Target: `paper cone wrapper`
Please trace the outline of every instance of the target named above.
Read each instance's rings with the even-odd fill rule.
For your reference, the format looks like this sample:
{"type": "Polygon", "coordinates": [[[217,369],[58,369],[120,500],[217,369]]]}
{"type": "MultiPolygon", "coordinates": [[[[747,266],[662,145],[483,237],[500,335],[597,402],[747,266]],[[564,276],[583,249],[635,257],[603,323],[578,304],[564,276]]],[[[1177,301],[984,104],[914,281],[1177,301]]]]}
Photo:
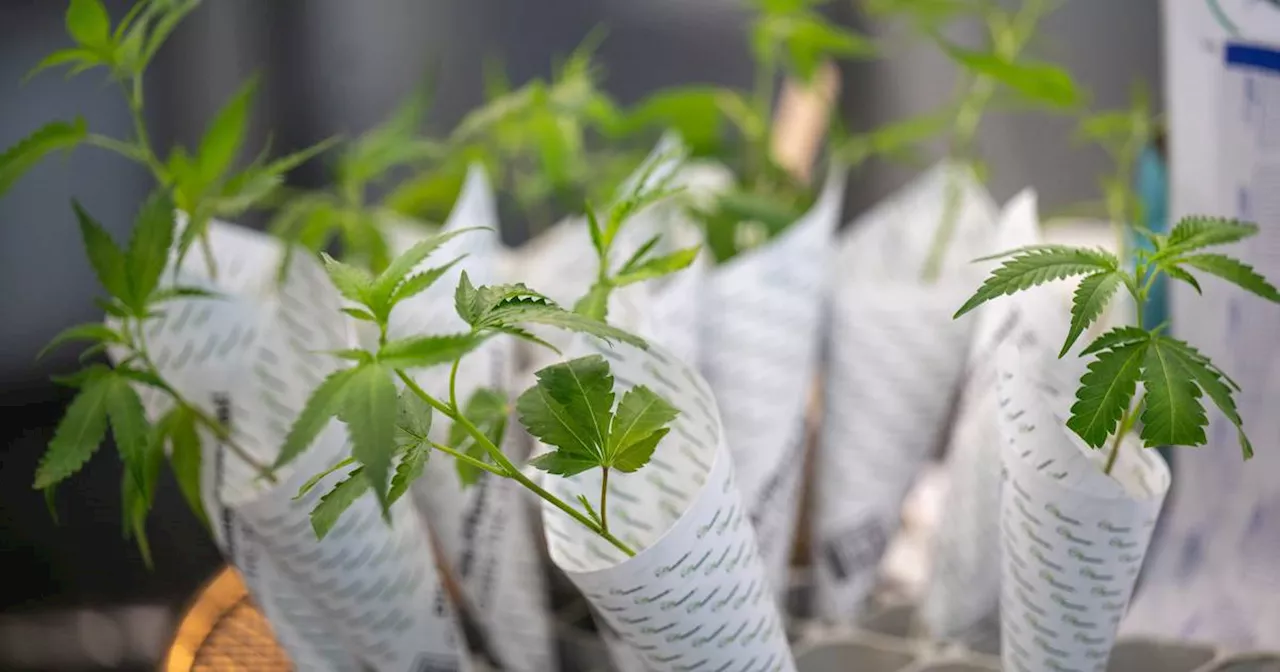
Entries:
{"type": "MultiPolygon", "coordinates": [[[[210,435],[202,437],[202,494],[217,544],[240,572],[298,669],[416,670],[428,665],[466,666],[451,609],[440,588],[431,551],[408,503],[393,508],[391,527],[382,522],[371,496],[358,501],[324,540],[317,542],[308,517],[317,497],[341,477],[333,475],[299,502],[292,499],[304,481],[348,454],[344,428],[334,421],[304,455],[277,472],[278,483],[265,483],[252,468],[210,435]]],[[[315,386],[336,366],[334,359],[318,353],[352,345],[351,330],[338,308],[342,303],[317,262],[307,254],[296,254],[282,284],[275,279],[284,250],[278,241],[245,229],[214,221],[208,232],[213,255],[218,264],[216,280],[198,254],[189,255],[179,274],[181,285],[205,287],[219,294],[219,298],[173,301],[147,331],[150,350],[161,375],[187,399],[229,427],[237,443],[263,464],[272,464],[293,420],[315,386]]],[[[153,417],[163,409],[161,398],[149,394],[144,398],[153,417]]]]}
{"type": "MultiPolygon", "coordinates": [[[[538,561],[537,537],[527,501],[518,483],[483,474],[474,486],[462,488],[453,458],[437,453],[411,491],[439,544],[446,564],[463,592],[468,608],[482,630],[482,645],[501,668],[515,672],[536,672],[558,668],[545,576],[538,561]]],[[[423,269],[439,266],[461,255],[467,255],[428,290],[397,305],[391,316],[390,337],[465,332],[468,327],[456,313],[453,293],[464,269],[474,285],[501,283],[496,202],[484,169],[473,166],[441,234],[469,227],[487,227],[451,238],[422,263],[423,269]]],[[[456,385],[459,403],[463,404],[481,386],[506,392],[512,375],[514,340],[496,337],[462,359],[456,385]]],[[[448,398],[448,366],[408,372],[422,388],[439,398],[448,398]]],[[[391,248],[397,255],[431,234],[425,231],[399,228],[389,236],[391,248]]],[[[437,441],[447,441],[449,422],[438,414],[431,432],[437,441]]]]}
{"type": "Polygon", "coordinates": [[[1136,440],[1124,443],[1111,477],[1101,471],[1107,450],[1091,451],[1064,427],[1079,368],[1071,367],[1070,375],[1059,375],[1053,359],[1046,366],[1044,352],[1057,349],[1008,343],[998,351],[998,417],[1006,482],[1001,494],[1002,566],[1001,626],[1003,667],[1007,670],[1105,670],[1116,633],[1134,587],[1170,478],[1167,466],[1155,451],[1141,449],[1136,440]]]}
{"type": "Polygon", "coordinates": [[[724,426],[744,501],[749,504],[749,520],[756,528],[773,597],[780,599],[787,586],[788,569],[799,510],[800,483],[805,461],[805,419],[816,367],[819,328],[827,278],[826,261],[843,198],[844,172],[833,170],[812,209],[780,235],[760,247],[746,252],[709,271],[702,312],[703,318],[699,363],[723,414],[724,426]]]}
{"type": "MultiPolygon", "coordinates": [[[[615,348],[584,340],[576,355],[598,352],[609,359],[620,392],[635,385],[647,385],[681,411],[645,469],[629,474],[611,474],[609,492],[610,531],[638,551],[630,558],[550,504],[543,507],[543,520],[552,560],[585,595],[598,618],[651,670],[794,670],[780,613],[770,591],[747,509],[737,487],[731,455],[726,448],[714,400],[704,380],[655,346],[646,351],[619,344],[615,348]]],[[[596,469],[569,479],[546,477],[545,486],[564,501],[574,502],[579,494],[598,501],[601,476],[596,469]]]]}
{"type": "MultiPolygon", "coordinates": [[[[1065,314],[1071,294],[1062,292],[1062,297],[1046,296],[1038,288],[1036,300],[1054,302],[1049,309],[1062,311],[1019,315],[1013,300],[992,302],[976,309],[974,334],[967,357],[961,393],[947,442],[946,472],[950,490],[933,540],[928,582],[920,610],[923,625],[931,637],[988,640],[997,636],[1001,570],[998,564],[991,562],[991,550],[999,544],[999,508],[1001,483],[1000,446],[997,423],[996,354],[1002,345],[1030,332],[1037,343],[1048,344],[1061,336],[1061,314],[1065,314]]],[[[1043,242],[1032,192],[1024,192],[1009,202],[1000,217],[995,252],[1043,242]]]]}

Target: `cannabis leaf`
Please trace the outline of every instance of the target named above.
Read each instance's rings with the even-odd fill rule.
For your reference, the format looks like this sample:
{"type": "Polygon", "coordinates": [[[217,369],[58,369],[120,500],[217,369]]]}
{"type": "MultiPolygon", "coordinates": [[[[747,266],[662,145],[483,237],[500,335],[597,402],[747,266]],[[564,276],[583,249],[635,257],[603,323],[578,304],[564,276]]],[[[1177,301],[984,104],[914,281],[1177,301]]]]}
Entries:
{"type": "MultiPolygon", "coordinates": [[[[502,447],[510,408],[506,395],[502,391],[486,388],[479,388],[473,392],[462,410],[462,414],[484,434],[493,445],[502,447]]],[[[488,453],[466,430],[461,424],[455,422],[450,428],[448,439],[449,444],[459,451],[482,462],[486,461],[488,453]]],[[[464,487],[475,484],[483,473],[481,469],[461,460],[456,460],[455,464],[460,482],[464,487]]]]}
{"type": "Polygon", "coordinates": [[[72,122],[54,121],[48,123],[0,154],[0,196],[7,192],[14,182],[49,153],[59,150],[70,150],[82,142],[88,134],[84,119],[78,117],[72,122]]]}
{"type": "Polygon", "coordinates": [[[317,538],[322,539],[330,532],[342,514],[371,488],[371,480],[365,477],[363,467],[357,467],[349,472],[346,478],[339,482],[328,492],[322,496],[310,515],[312,526],[317,538]]]}
{"type": "Polygon", "coordinates": [[[1145,356],[1150,343],[1146,332],[1142,332],[1143,340],[1132,342],[1102,350],[1090,364],[1081,381],[1067,426],[1093,447],[1101,447],[1115,430],[1123,414],[1129,409],[1143,365],[1145,356]]]}
{"type": "Polygon", "coordinates": [[[993,298],[1012,294],[1049,281],[1096,272],[1109,273],[1117,272],[1121,264],[1113,254],[1100,250],[1090,250],[1059,245],[1040,245],[1014,252],[1012,258],[993,271],[976,293],[956,312],[955,317],[961,316],[993,298]]]}
{"type": "MultiPolygon", "coordinates": [[[[1272,302],[1280,302],[1280,292],[1250,266],[1227,256],[1218,254],[1197,254],[1177,257],[1171,264],[1183,264],[1217,276],[1272,302]]],[[[1170,266],[1185,273],[1185,270],[1166,264],[1164,270],[1168,274],[1170,266]]]]}
{"type": "Polygon", "coordinates": [[[381,363],[358,367],[346,384],[342,402],[338,415],[347,425],[352,441],[352,456],[362,465],[364,473],[380,503],[385,517],[389,518],[388,480],[395,447],[395,426],[398,397],[391,370],[381,363]]]}
{"type": "Polygon", "coordinates": [[[35,477],[34,488],[43,489],[52,487],[79,471],[98,448],[106,431],[108,398],[115,388],[114,379],[110,374],[99,374],[91,377],[83,383],[57,427],[47,450],[42,458],[35,477]]]}
{"type": "Polygon", "coordinates": [[[668,430],[666,426],[677,416],[676,409],[644,386],[637,386],[624,395],[621,403],[614,410],[613,378],[606,360],[597,354],[553,365],[536,372],[538,382],[517,399],[516,409],[522,424],[543,443],[556,449],[530,461],[535,467],[561,476],[571,476],[595,467],[614,468],[626,472],[635,470],[647,463],[656,445],[668,430]]]}
{"type": "Polygon", "coordinates": [[[523,329],[522,325],[539,324],[595,336],[607,342],[620,341],[642,348],[648,348],[643,339],[593,318],[565,310],[549,298],[521,284],[474,287],[464,270],[455,292],[455,306],[458,313],[476,332],[490,331],[510,334],[543,345],[547,344],[523,329]]]}
{"type": "Polygon", "coordinates": [[[970,72],[990,78],[1017,92],[1027,99],[1059,108],[1070,108],[1079,104],[1083,97],[1068,72],[1059,66],[1025,60],[1013,61],[994,52],[979,52],[951,46],[946,51],[957,63],[970,72]]]}

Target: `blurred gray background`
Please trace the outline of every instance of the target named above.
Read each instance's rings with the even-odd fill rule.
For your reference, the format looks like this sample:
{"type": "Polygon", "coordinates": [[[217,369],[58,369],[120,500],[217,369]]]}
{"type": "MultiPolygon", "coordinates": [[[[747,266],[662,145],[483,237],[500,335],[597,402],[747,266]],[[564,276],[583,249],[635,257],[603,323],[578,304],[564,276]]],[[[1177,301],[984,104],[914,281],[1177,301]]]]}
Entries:
{"type": "MultiPolygon", "coordinates": [[[[282,153],[335,134],[354,135],[374,124],[428,74],[435,74],[437,95],[429,126],[442,133],[482,99],[481,68],[484,57],[501,58],[513,83],[550,74],[553,57],[565,55],[596,25],[608,27],[598,58],[606,71],[606,88],[626,104],[656,88],[677,83],[712,82],[748,87],[751,77],[743,5],[735,0],[218,0],[206,2],[175,32],[150,73],[148,100],[154,138],[162,152],[173,142],[193,144],[218,105],[253,71],[263,76],[255,117],[256,144],[272,129],[274,147],[282,153]]],[[[57,669],[123,665],[124,660],[144,661],[160,639],[141,637],[124,655],[75,657],[57,629],[21,630],[60,610],[92,608],[100,615],[124,605],[179,606],[219,563],[216,553],[170,483],[161,491],[151,529],[157,569],[149,573],[119,531],[118,464],[111,451],[101,450],[86,471],[60,493],[61,526],[54,526],[30,483],[34,464],[67,398],[46,377],[74,366],[73,349],[36,364],[33,356],[48,338],[68,325],[101,317],[91,301],[97,288],[81,248],[68,200],[74,196],[121,238],[151,180],[140,168],[98,150],[80,149],[69,159],[46,160],[0,200],[0,540],[7,575],[1,584],[0,652],[36,639],[67,653],[57,669]]],[[[129,123],[124,103],[98,72],[67,80],[52,70],[22,85],[22,76],[47,53],[69,44],[61,21],[65,3],[48,0],[0,0],[0,147],[6,147],[48,120],[82,114],[94,131],[127,135],[129,123]]],[[[1068,66],[1099,108],[1125,106],[1132,83],[1141,80],[1160,101],[1160,20],[1158,0],[1066,0],[1045,23],[1036,54],[1068,66]]],[[[991,114],[982,130],[979,147],[990,165],[992,192],[1001,201],[1028,184],[1037,187],[1045,210],[1096,197],[1096,177],[1108,167],[1100,151],[1072,145],[1072,120],[1037,113],[991,114]]],[[[848,129],[856,131],[940,104],[952,95],[955,71],[933,48],[895,36],[884,60],[845,66],[841,114],[848,129]]],[[[848,217],[907,180],[912,168],[873,162],[852,175],[848,217]]],[[[841,20],[883,35],[885,27],[868,25],[850,0],[834,0],[829,10],[841,20]]],[[[323,166],[313,163],[292,177],[301,186],[317,186],[325,180],[323,166]]],[[[0,669],[25,664],[37,669],[29,650],[23,660],[0,658],[0,669]]],[[[977,26],[958,26],[958,39],[978,40],[977,26]]],[[[117,18],[128,8],[125,0],[105,0],[117,18]]],[[[168,621],[148,614],[161,636],[168,621]]],[[[84,632],[83,611],[72,631],[84,632]]]]}

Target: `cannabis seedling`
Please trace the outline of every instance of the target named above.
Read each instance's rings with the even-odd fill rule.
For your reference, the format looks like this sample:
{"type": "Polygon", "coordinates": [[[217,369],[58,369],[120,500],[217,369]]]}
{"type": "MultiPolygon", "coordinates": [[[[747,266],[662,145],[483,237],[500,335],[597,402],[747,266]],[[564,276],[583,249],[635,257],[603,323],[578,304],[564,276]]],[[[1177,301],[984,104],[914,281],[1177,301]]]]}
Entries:
{"type": "MultiPolygon", "coordinates": [[[[200,518],[205,518],[200,497],[200,440],[197,428],[209,432],[269,481],[272,474],[234,441],[227,429],[163,380],[148,352],[145,334],[147,323],[162,313],[168,301],[211,296],[203,289],[161,283],[175,241],[178,249],[177,270],[185,253],[197,239],[207,242],[206,227],[211,217],[237,215],[261,201],[283,183],[283,174],[319,151],[320,145],[269,163],[263,154],[242,171],[232,169],[242,147],[254,85],[248,82],[215,116],[194,153],[177,146],[163,162],[152,146],[145,123],[143,84],[145,70],[175,26],[199,4],[197,0],[140,0],[113,29],[101,0],[71,0],[65,16],[66,28],[76,46],[49,54],[30,74],[55,66],[67,66],[71,75],[102,67],[123,92],[134,123],[133,137],[123,140],[89,131],[83,119],[50,122],[0,155],[0,195],[49,153],[85,144],[103,148],[148,167],[160,189],[143,205],[126,249],[119,248],[104,229],[78,205],[74,206],[89,261],[108,297],[98,302],[109,317],[108,323],[75,325],[56,336],[45,351],[70,341],[90,341],[81,362],[109,348],[118,362],[114,368],[100,363],[89,364],[76,373],[54,379],[79,389],[59,424],[38,469],[33,487],[44,491],[51,510],[54,487],[81,469],[99,446],[109,423],[126,470],[122,487],[125,535],[135,538],[145,561],[151,562],[145,527],[166,445],[171,444],[170,461],[185,499],[200,518]],[[152,388],[169,400],[171,409],[153,423],[147,420],[136,386],[152,388]],[[179,234],[175,208],[188,215],[179,234]]],[[[206,245],[206,261],[211,275],[217,271],[206,245]]]]}
{"type": "MultiPolygon", "coordinates": [[[[998,4],[979,0],[958,0],[954,2],[919,2],[915,0],[866,0],[867,9],[872,14],[906,18],[915,32],[933,43],[958,66],[963,76],[957,96],[937,110],[888,124],[871,132],[851,137],[840,144],[835,153],[853,166],[875,155],[896,156],[938,137],[947,138],[949,163],[954,167],[967,167],[982,180],[986,171],[976,153],[975,140],[986,111],[995,106],[1038,106],[1061,110],[1074,109],[1083,98],[1069,73],[1058,66],[1025,58],[1021,55],[1034,36],[1040,20],[1049,10],[1049,0],[1027,0],[1015,11],[1003,10],[998,4]],[[955,19],[975,16],[983,19],[991,47],[984,51],[967,49],[954,44],[941,33],[941,27],[955,19]]],[[[963,206],[959,170],[948,171],[943,211],[921,271],[924,282],[937,281],[963,206]]]]}
{"type": "Polygon", "coordinates": [[[803,82],[812,82],[822,63],[832,59],[869,57],[877,51],[867,39],[830,22],[814,8],[825,0],[754,0],[756,14],[751,27],[751,45],[756,67],[754,87],[748,92],[713,86],[690,86],[661,90],[639,103],[625,116],[621,134],[631,135],[653,128],[677,130],[694,157],[712,157],[733,168],[738,179],[736,186],[717,196],[710,207],[690,206],[690,213],[705,226],[707,246],[719,263],[780,233],[799,218],[816,200],[815,190],[778,165],[770,153],[773,140],[771,117],[777,77],[781,71],[803,82]],[[726,123],[738,134],[737,143],[727,142],[723,131],[726,123]]]}
{"type": "MultiPolygon", "coordinates": [[[[1093,448],[1101,448],[1110,436],[1114,438],[1104,469],[1110,475],[1125,437],[1141,419],[1140,436],[1147,447],[1205,445],[1207,417],[1201,397],[1206,394],[1235,427],[1245,460],[1254,454],[1233,398],[1239,386],[1192,345],[1163,333],[1164,325],[1143,325],[1140,312],[1137,326],[1121,326],[1104,333],[1080,351],[1079,357],[1095,356],[1082,377],[1067,426],[1093,448]],[[1142,381],[1143,395],[1134,403],[1138,381],[1142,381]]],[[[1227,255],[1202,251],[1209,247],[1241,241],[1257,233],[1257,225],[1230,220],[1194,216],[1181,219],[1167,236],[1147,234],[1152,250],[1137,250],[1135,270],[1128,270],[1122,260],[1110,252],[1056,245],[1039,245],[1006,252],[993,258],[1007,258],[956,313],[957,318],[990,300],[1062,278],[1083,276],[1073,296],[1069,331],[1059,356],[1065,356],[1088,326],[1101,315],[1118,290],[1123,286],[1141,307],[1153,285],[1161,275],[1201,289],[1193,270],[1218,276],[1272,302],[1280,303],[1280,293],[1251,267],[1227,255]]]]}
{"type": "MultiPolygon", "coordinates": [[[[548,492],[523,473],[500,449],[506,413],[505,395],[499,390],[481,390],[464,407],[457,395],[457,373],[463,357],[494,336],[508,335],[554,349],[527,328],[535,324],[587,334],[611,343],[619,341],[646,348],[644,340],[589,316],[563,309],[552,300],[522,284],[475,287],[464,271],[455,290],[455,310],[469,329],[460,333],[387,340],[389,316],[399,303],[430,288],[456,261],[415,272],[442,243],[469,230],[461,230],[431,237],[406,251],[377,276],[325,256],[325,268],[341,295],[358,306],[344,310],[349,316],[375,324],[380,335],[375,349],[349,349],[334,354],[353,364],[332,374],[317,387],[288,434],[275,466],[284,466],[309,446],[334,416],[345,422],[352,441],[352,455],[303,486],[302,495],[328,473],[354,464],[355,468],[322,497],[311,515],[318,536],[326,535],[343,511],[371,489],[385,514],[422,470],[431,449],[449,455],[472,470],[514,480],[629,555],[635,551],[608,531],[607,484],[609,469],[628,472],[644,467],[677,411],[643,385],[628,391],[615,408],[612,376],[606,360],[598,355],[569,360],[537,371],[538,383],[520,396],[515,406],[524,427],[556,450],[532,461],[533,466],[565,477],[599,467],[605,483],[597,509],[583,496],[580,509],[548,492]],[[439,399],[421,388],[408,371],[450,364],[448,399],[439,399]],[[433,411],[452,421],[448,446],[429,438],[433,411]]],[[[611,230],[592,225],[593,238],[612,237],[627,215],[652,200],[643,182],[611,209],[607,221],[619,223],[611,230]]]]}

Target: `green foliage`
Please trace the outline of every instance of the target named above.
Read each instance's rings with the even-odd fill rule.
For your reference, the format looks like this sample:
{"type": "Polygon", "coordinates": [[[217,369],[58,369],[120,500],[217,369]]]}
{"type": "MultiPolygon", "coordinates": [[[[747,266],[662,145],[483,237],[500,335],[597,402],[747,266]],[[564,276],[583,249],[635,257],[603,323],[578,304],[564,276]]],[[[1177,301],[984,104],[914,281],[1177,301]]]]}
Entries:
{"type": "MultiPolygon", "coordinates": [[[[1203,399],[1206,395],[1237,428],[1242,454],[1247,460],[1253,453],[1234,400],[1235,383],[1189,344],[1140,325],[1113,328],[1082,349],[1078,356],[1093,358],[1081,380],[1067,426],[1092,447],[1102,447],[1113,435],[1115,443],[1106,468],[1109,474],[1116,450],[1135,417],[1141,420],[1140,436],[1147,446],[1205,444],[1207,419],[1203,399]],[[1140,380],[1144,394],[1135,404],[1134,397],[1140,380]]],[[[1256,225],[1223,219],[1190,216],[1178,222],[1167,236],[1149,234],[1154,249],[1139,251],[1133,272],[1122,267],[1117,257],[1103,251],[1046,245],[1015,250],[995,257],[1006,258],[956,314],[957,318],[992,299],[1066,277],[1083,276],[1073,296],[1070,328],[1059,356],[1065,356],[1085,329],[1101,315],[1119,288],[1124,286],[1140,307],[1157,278],[1163,274],[1200,286],[1192,271],[1208,272],[1272,302],[1280,303],[1280,292],[1252,268],[1224,254],[1201,252],[1205,248],[1239,241],[1257,232],[1256,225]]]]}
{"type": "Polygon", "coordinates": [[[627,392],[615,410],[614,380],[603,357],[593,355],[550,366],[537,372],[537,384],[519,396],[516,409],[522,424],[539,440],[556,449],[530,461],[537,468],[562,476],[571,476],[593,468],[613,468],[626,472],[635,471],[647,463],[656,445],[669,430],[667,426],[677,415],[676,409],[644,386],[638,386],[627,392]]]}
{"type": "Polygon", "coordinates": [[[57,121],[47,123],[0,155],[0,195],[4,194],[23,174],[50,153],[59,150],[70,150],[84,141],[87,135],[87,128],[83,118],[76,118],[72,123],[57,121]]]}
{"type": "MultiPolygon", "coordinates": [[[[479,388],[473,392],[462,410],[462,415],[470,420],[488,439],[494,446],[502,446],[509,414],[511,409],[505,394],[498,390],[486,388],[479,388]]],[[[455,422],[450,428],[447,442],[457,450],[481,462],[487,461],[488,455],[484,448],[470,435],[462,424],[455,422]]],[[[455,464],[460,483],[465,487],[476,483],[483,471],[467,462],[456,460],[455,464]]]]}
{"type": "Polygon", "coordinates": [[[638,248],[616,272],[612,270],[611,255],[617,236],[626,221],[650,205],[667,198],[678,191],[669,186],[681,158],[663,154],[650,159],[628,191],[611,206],[602,224],[588,203],[587,210],[588,228],[598,261],[597,277],[588,291],[574,306],[574,312],[599,321],[606,320],[609,297],[615,288],[641,281],[660,277],[682,270],[692,264],[698,253],[697,246],[659,255],[652,254],[660,240],[660,234],[653,237],[638,248]],[[661,179],[654,179],[653,173],[665,165],[668,171],[661,179]]]}

